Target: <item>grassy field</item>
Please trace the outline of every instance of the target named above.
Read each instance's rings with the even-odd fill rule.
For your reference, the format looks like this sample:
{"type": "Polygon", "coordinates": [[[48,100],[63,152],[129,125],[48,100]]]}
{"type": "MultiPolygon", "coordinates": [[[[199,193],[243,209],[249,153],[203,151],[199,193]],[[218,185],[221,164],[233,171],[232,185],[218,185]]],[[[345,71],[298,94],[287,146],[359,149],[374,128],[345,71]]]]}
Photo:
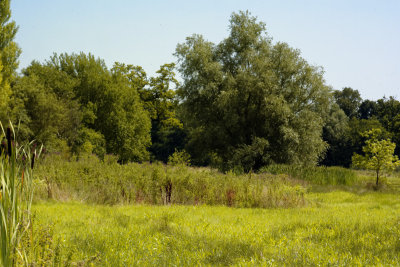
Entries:
{"type": "Polygon", "coordinates": [[[33,208],[34,215],[33,225],[21,244],[32,266],[205,266],[247,265],[276,266],[288,265],[303,266],[398,266],[400,261],[400,174],[380,179],[383,185],[376,189],[372,173],[339,168],[313,167],[304,168],[280,165],[271,166],[259,173],[243,174],[228,173],[223,174],[211,169],[146,163],[119,165],[111,158],[102,162],[92,157],[79,160],[66,160],[59,157],[47,157],[36,170],[36,190],[33,208]]]}
{"type": "Polygon", "coordinates": [[[274,209],[261,209],[231,208],[223,206],[149,206],[143,205],[119,206],[90,205],[79,203],[40,202],[33,206],[36,214],[34,231],[36,246],[36,255],[30,255],[37,263],[66,265],[70,263],[75,265],[138,266],[156,266],[231,265],[331,265],[400,265],[400,199],[398,194],[370,192],[361,194],[339,191],[324,193],[307,193],[308,205],[302,208],[274,209]],[[40,251],[40,242],[48,242],[40,251]]]}

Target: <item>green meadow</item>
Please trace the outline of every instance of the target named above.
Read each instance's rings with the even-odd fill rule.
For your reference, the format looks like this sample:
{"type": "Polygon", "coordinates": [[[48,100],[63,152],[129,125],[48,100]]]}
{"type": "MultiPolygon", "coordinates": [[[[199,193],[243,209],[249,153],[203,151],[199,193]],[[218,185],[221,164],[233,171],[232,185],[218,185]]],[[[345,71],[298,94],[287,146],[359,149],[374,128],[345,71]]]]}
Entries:
{"type": "MultiPolygon", "coordinates": [[[[201,3],[201,9],[189,4],[164,2],[160,7],[123,1],[117,5],[88,4],[83,1],[22,1],[0,0],[0,267],[29,266],[372,266],[400,266],[400,101],[389,94],[386,74],[395,77],[393,63],[381,51],[391,51],[388,45],[395,42],[384,38],[395,23],[387,23],[396,9],[391,7],[345,6],[303,5],[311,13],[304,15],[301,9],[267,5],[257,7],[257,16],[252,15],[252,1],[227,1],[223,4],[201,3]],[[300,18],[291,17],[290,8],[307,19],[341,10],[341,25],[333,15],[334,23],[302,24],[300,18]],[[290,38],[309,52],[303,54],[299,48],[273,38],[272,33],[282,36],[290,27],[298,33],[313,33],[316,27],[324,30],[316,34],[294,34],[290,38]],[[225,36],[210,33],[206,28],[221,29],[219,21],[226,12],[239,7],[247,10],[230,13],[225,36]],[[324,60],[324,54],[337,55],[338,68],[344,73],[333,73],[333,60],[324,60]],[[167,62],[153,61],[166,51],[175,57],[167,62]],[[22,39],[21,47],[14,41],[19,28],[17,21],[21,19],[22,39]],[[19,66],[19,57],[24,50],[28,58],[31,63],[19,66]],[[367,89],[384,97],[365,100],[367,89]],[[118,62],[107,56],[107,50],[119,52],[118,62]],[[42,44],[40,59],[35,58],[35,44],[42,44]],[[102,51],[103,60],[89,51],[102,51]],[[357,28],[347,27],[343,35],[342,26],[355,24],[357,28]],[[43,53],[53,52],[48,59],[43,59],[43,53]],[[63,2],[63,6],[58,6],[50,2],[63,2]],[[318,61],[331,64],[320,67],[318,61]],[[330,42],[339,39],[340,46],[330,42]],[[274,15],[263,14],[262,8],[274,15]],[[152,68],[150,72],[138,64],[152,68]],[[59,54],[52,51],[71,51],[59,54]],[[268,18],[268,24],[259,19],[268,18]]],[[[389,58],[399,62],[398,54],[389,58]]]]}
{"type": "Polygon", "coordinates": [[[62,265],[69,263],[78,265],[131,266],[162,266],[225,265],[324,265],[336,266],[353,265],[398,265],[400,258],[400,195],[380,193],[367,193],[360,195],[353,193],[336,191],[328,193],[313,193],[306,195],[312,205],[303,208],[269,209],[232,208],[221,206],[153,206],[141,205],[119,206],[89,205],[75,202],[71,203],[41,202],[34,205],[35,219],[36,235],[45,235],[34,242],[49,241],[35,256],[38,263],[62,265]]]}
{"type": "MultiPolygon", "coordinates": [[[[192,180],[202,185],[201,178],[211,183],[213,179],[235,181],[235,174],[223,174],[210,170],[162,165],[134,165],[126,166],[97,162],[91,159],[61,163],[53,158],[37,169],[36,175],[43,178],[46,174],[48,184],[37,185],[36,198],[32,208],[34,215],[32,231],[22,242],[27,248],[27,257],[34,266],[201,266],[253,265],[272,266],[292,265],[301,266],[398,266],[400,261],[400,210],[399,177],[391,176],[383,179],[383,186],[377,190],[369,187],[375,180],[369,173],[355,172],[348,177],[353,177],[350,185],[339,179],[329,179],[330,183],[303,180],[312,174],[312,170],[304,171],[295,179],[296,171],[290,176],[269,173],[237,175],[239,181],[260,179],[257,183],[249,182],[227,189],[222,181],[217,187],[209,187],[203,190],[203,201],[194,202],[193,188],[192,180]],[[135,187],[135,178],[154,174],[159,167],[164,169],[174,182],[171,203],[162,203],[162,192],[155,197],[159,199],[151,205],[151,190],[148,199],[146,194],[135,187]],[[106,180],[117,195],[110,203],[109,198],[95,197],[89,194],[89,186],[97,195],[106,180]],[[120,185],[119,179],[128,179],[122,175],[111,176],[111,168],[116,172],[118,168],[125,168],[125,173],[136,173],[124,186],[124,193],[119,193],[121,188],[111,184],[120,185]],[[71,179],[57,185],[56,174],[51,175],[50,166],[56,168],[58,177],[67,171],[71,179]],[[185,185],[192,184],[185,192],[173,176],[174,171],[187,178],[185,185]],[[254,199],[244,195],[244,189],[239,190],[239,186],[253,188],[254,199]],[[221,186],[227,199],[214,197],[213,193],[221,186]],[[273,187],[270,191],[264,190],[257,196],[256,186],[273,187]],[[277,179],[286,186],[285,190],[270,181],[277,179]],[[141,195],[127,202],[126,195],[141,195]],[[267,198],[271,191],[279,201],[267,198]],[[72,179],[78,172],[81,176],[79,180],[72,179]],[[242,197],[225,202],[234,195],[242,197]],[[50,187],[52,199],[46,197],[50,187]],[[79,163],[87,170],[81,172],[79,163]],[[89,195],[88,199],[83,198],[84,193],[89,195]],[[99,163],[103,169],[95,168],[99,163]]],[[[315,168],[315,176],[322,178],[332,172],[332,176],[343,175],[338,168],[315,168]]],[[[141,185],[144,191],[149,190],[145,185],[141,185]]],[[[274,169],[288,170],[281,166],[274,169]]],[[[161,186],[153,180],[152,185],[161,186]]]]}

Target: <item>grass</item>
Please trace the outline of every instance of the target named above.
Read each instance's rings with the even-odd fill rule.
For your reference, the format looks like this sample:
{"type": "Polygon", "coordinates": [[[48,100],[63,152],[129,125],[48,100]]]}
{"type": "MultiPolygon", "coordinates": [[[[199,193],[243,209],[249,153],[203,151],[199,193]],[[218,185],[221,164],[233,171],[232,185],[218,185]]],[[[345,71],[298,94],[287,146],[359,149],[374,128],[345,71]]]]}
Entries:
{"type": "Polygon", "coordinates": [[[357,179],[356,173],[352,170],[340,167],[311,166],[289,165],[283,165],[276,164],[263,167],[260,172],[275,174],[287,174],[293,178],[302,180],[310,182],[314,184],[323,185],[348,185],[350,186],[356,183],[357,179]]]}
{"type": "Polygon", "coordinates": [[[257,174],[237,175],[232,173],[222,174],[211,169],[155,164],[136,164],[118,165],[113,158],[106,158],[105,163],[91,157],[78,160],[66,161],[57,156],[47,158],[37,170],[36,195],[32,208],[35,214],[30,233],[22,241],[22,246],[26,248],[28,261],[34,266],[204,266],[251,266],[255,265],[268,266],[294,265],[299,266],[353,266],[400,265],[400,174],[396,173],[382,179],[382,186],[376,191],[370,185],[375,179],[370,173],[339,168],[302,168],[290,166],[276,166],[257,174]],[[167,201],[167,188],[171,188],[170,201],[167,201]]]}
{"type": "Polygon", "coordinates": [[[397,194],[371,192],[360,195],[348,192],[335,191],[328,193],[311,193],[307,196],[311,204],[307,207],[283,209],[261,209],[231,208],[223,206],[149,206],[145,205],[123,206],[114,206],[90,205],[79,203],[63,203],[49,202],[37,203],[33,208],[36,213],[36,224],[41,225],[52,225],[52,239],[60,241],[52,248],[60,250],[58,262],[62,263],[83,264],[98,266],[146,266],[241,265],[325,265],[398,265],[400,258],[400,200],[397,194]]]}
{"type": "Polygon", "coordinates": [[[116,160],[106,159],[103,163],[95,157],[87,157],[78,161],[74,160],[67,161],[58,156],[53,155],[48,157],[41,163],[36,172],[39,181],[36,192],[36,199],[52,199],[64,201],[83,201],[87,203],[102,204],[173,204],[196,205],[200,204],[217,205],[225,205],[235,207],[297,207],[305,204],[304,197],[305,190],[301,181],[290,179],[287,175],[257,174],[236,175],[232,173],[223,174],[215,170],[207,168],[191,168],[184,166],[172,166],[160,164],[142,163],[144,164],[132,163],[124,165],[117,164],[116,160]]]}

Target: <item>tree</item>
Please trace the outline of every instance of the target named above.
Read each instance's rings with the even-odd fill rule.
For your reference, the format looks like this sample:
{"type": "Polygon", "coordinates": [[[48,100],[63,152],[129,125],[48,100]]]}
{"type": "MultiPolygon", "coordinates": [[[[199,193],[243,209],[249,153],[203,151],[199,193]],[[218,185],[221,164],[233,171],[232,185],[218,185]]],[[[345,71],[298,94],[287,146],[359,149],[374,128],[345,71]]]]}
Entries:
{"type": "Polygon", "coordinates": [[[148,110],[151,116],[152,126],[151,134],[152,140],[150,151],[155,159],[167,162],[169,156],[173,154],[175,150],[182,149],[184,136],[182,123],[177,117],[176,111],[177,111],[178,102],[176,96],[176,89],[179,85],[174,72],[175,64],[164,64],[158,69],[156,77],[151,77],[149,83],[149,89],[141,91],[142,100],[144,101],[146,109],[148,110]]]}
{"type": "Polygon", "coordinates": [[[366,119],[374,118],[378,120],[387,131],[393,133],[392,141],[396,143],[396,147],[395,154],[399,156],[400,154],[400,102],[393,97],[385,98],[374,101],[367,100],[363,101],[360,107],[359,112],[361,118],[366,119]]]}
{"type": "Polygon", "coordinates": [[[377,119],[381,122],[385,129],[393,134],[392,139],[393,142],[396,143],[396,147],[395,154],[399,156],[400,154],[400,102],[393,97],[385,98],[385,97],[376,101],[377,104],[376,109],[376,115],[377,119]]]}
{"type": "Polygon", "coordinates": [[[183,83],[178,92],[181,103],[183,121],[189,132],[187,149],[191,154],[194,164],[207,164],[214,158],[229,168],[246,161],[248,167],[255,169],[270,163],[294,163],[315,164],[323,154],[327,146],[322,137],[322,130],[330,118],[331,110],[335,104],[329,87],[325,85],[322,69],[308,64],[300,55],[300,51],[289,47],[286,43],[272,43],[265,30],[265,24],[259,22],[247,12],[232,13],[230,24],[230,35],[217,45],[207,41],[199,34],[187,38],[185,43],[178,44],[175,55],[177,56],[183,83]],[[254,154],[243,153],[254,149],[254,154]]]}
{"type": "Polygon", "coordinates": [[[358,115],[358,111],[361,104],[362,99],[358,90],[355,90],[349,87],[344,87],[341,92],[338,90],[334,91],[334,95],[336,102],[349,118],[355,117],[358,115]]]}
{"type": "MultiPolygon", "coordinates": [[[[348,127],[349,119],[343,111],[337,104],[333,104],[330,110],[329,117],[325,121],[327,122],[323,128],[323,140],[329,145],[324,157],[320,160],[319,164],[330,166],[337,165],[345,166],[345,163],[343,162],[343,158],[346,158],[343,149],[343,145],[346,144],[346,140],[347,134],[350,128],[348,127]]],[[[352,153],[351,151],[350,156],[351,158],[352,153]]]]}
{"type": "Polygon", "coordinates": [[[10,4],[10,0],[2,0],[0,3],[0,72],[1,76],[0,83],[0,119],[5,119],[5,112],[7,108],[8,103],[11,92],[10,87],[10,83],[14,77],[15,72],[18,67],[18,58],[21,52],[21,50],[15,42],[13,41],[18,30],[15,22],[13,21],[10,22],[11,15],[10,4]]]}
{"type": "MultiPolygon", "coordinates": [[[[104,61],[89,54],[69,54],[54,55],[48,63],[71,77],[78,79],[79,83],[72,88],[84,112],[85,121],[84,126],[101,134],[105,138],[106,152],[118,155],[120,162],[137,161],[147,160],[149,156],[147,149],[151,143],[150,134],[151,127],[149,115],[144,109],[137,90],[130,85],[127,79],[117,67],[109,71],[104,61]]],[[[100,144],[101,136],[97,135],[93,140],[100,144]]],[[[93,134],[81,136],[95,136],[93,134]]]]}
{"type": "Polygon", "coordinates": [[[397,156],[393,155],[396,145],[389,140],[391,139],[381,139],[379,138],[382,133],[381,129],[374,129],[363,134],[367,139],[368,138],[364,147],[363,148],[364,155],[355,154],[352,159],[353,165],[357,167],[376,171],[376,186],[380,185],[379,184],[379,179],[381,171],[389,171],[393,170],[398,166],[400,166],[400,162],[397,156]]]}
{"type": "Polygon", "coordinates": [[[176,96],[176,89],[179,84],[174,73],[175,64],[165,64],[156,72],[157,76],[148,78],[143,69],[139,66],[127,65],[120,63],[116,63],[113,70],[118,70],[129,82],[130,86],[134,89],[138,91],[144,107],[149,114],[151,119],[151,145],[149,148],[151,155],[151,160],[159,160],[166,163],[169,156],[176,150],[183,149],[184,134],[182,122],[177,117],[176,110],[177,112],[178,102],[176,96]]]}
{"type": "Polygon", "coordinates": [[[81,120],[81,114],[79,104],[75,99],[75,95],[72,88],[77,84],[77,80],[70,77],[66,74],[50,66],[43,65],[35,61],[23,71],[23,76],[17,78],[13,84],[10,105],[10,118],[18,128],[18,135],[20,139],[29,140],[35,140],[45,145],[47,149],[59,149],[61,141],[67,144],[71,144],[77,135],[77,131],[80,126],[81,120]]]}
{"type": "Polygon", "coordinates": [[[369,100],[364,100],[360,105],[358,113],[359,113],[358,115],[360,119],[368,119],[372,117],[377,115],[377,104],[375,101],[369,100]]]}
{"type": "Polygon", "coordinates": [[[137,85],[133,86],[119,69],[108,70],[103,60],[97,59],[92,54],[86,55],[82,53],[69,55],[68,54],[54,55],[44,64],[34,62],[23,72],[23,76],[17,80],[13,89],[12,113],[14,121],[20,122],[28,140],[33,138],[46,144],[57,144],[57,141],[63,141],[76,153],[84,152],[95,153],[101,157],[105,153],[112,153],[118,155],[120,162],[148,160],[149,156],[147,149],[150,145],[150,118],[139,96],[137,85]]]}
{"type": "Polygon", "coordinates": [[[348,122],[347,126],[343,132],[339,132],[339,135],[333,134],[329,131],[324,130],[324,138],[329,144],[329,148],[323,161],[321,161],[321,164],[329,166],[337,166],[350,167],[352,161],[352,157],[354,153],[362,153],[362,149],[366,139],[363,135],[364,132],[369,131],[373,129],[381,129],[381,138],[392,138],[392,134],[386,130],[382,125],[376,118],[364,119],[359,119],[352,117],[348,122]]]}

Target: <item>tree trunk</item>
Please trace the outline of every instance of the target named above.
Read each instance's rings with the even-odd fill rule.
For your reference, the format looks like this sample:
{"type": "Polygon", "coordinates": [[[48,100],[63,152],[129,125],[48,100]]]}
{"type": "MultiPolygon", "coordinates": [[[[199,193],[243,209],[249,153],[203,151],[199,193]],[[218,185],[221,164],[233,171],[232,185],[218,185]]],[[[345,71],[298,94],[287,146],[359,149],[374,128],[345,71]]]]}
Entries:
{"type": "Polygon", "coordinates": [[[379,170],[377,170],[376,173],[377,174],[376,177],[376,187],[378,187],[379,181],[379,170]]]}

